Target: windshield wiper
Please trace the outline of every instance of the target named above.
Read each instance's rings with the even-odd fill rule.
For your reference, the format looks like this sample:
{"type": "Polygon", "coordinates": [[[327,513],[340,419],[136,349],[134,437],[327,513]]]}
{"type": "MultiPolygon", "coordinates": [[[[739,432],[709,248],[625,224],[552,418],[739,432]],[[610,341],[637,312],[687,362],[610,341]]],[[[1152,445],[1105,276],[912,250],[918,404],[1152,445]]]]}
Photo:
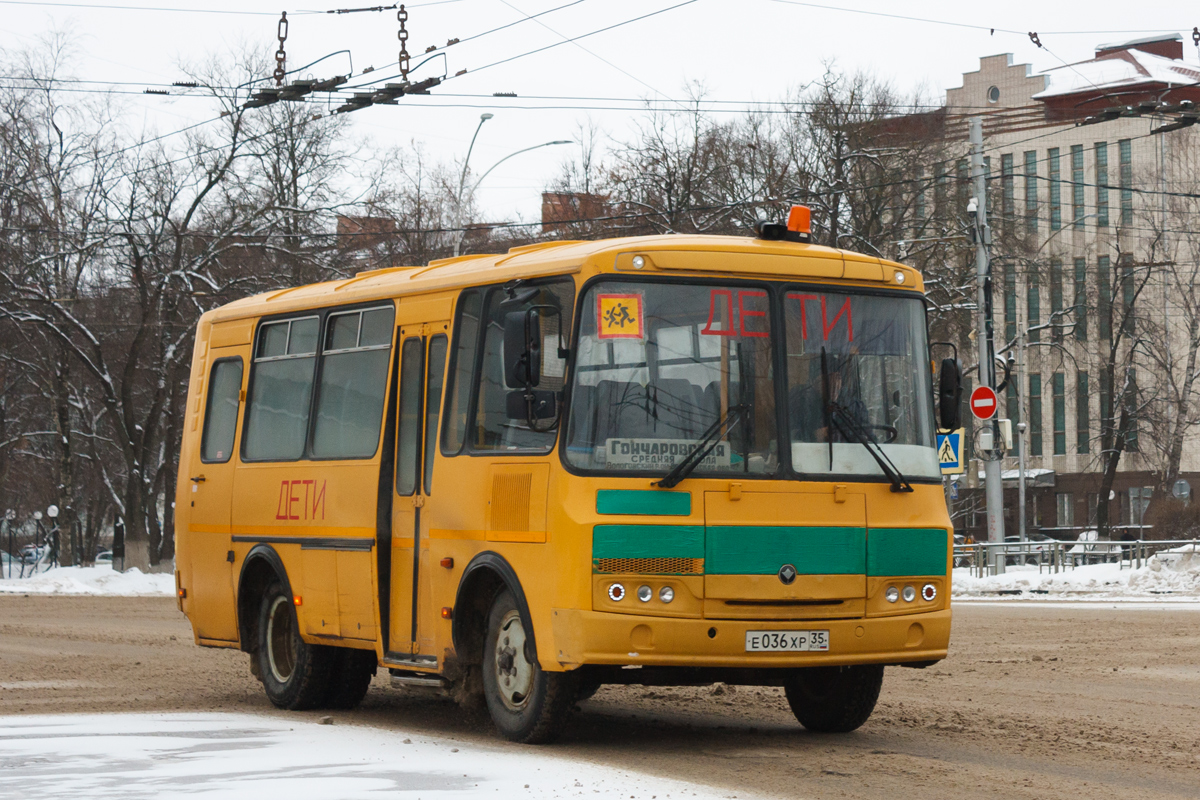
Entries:
{"type": "Polygon", "coordinates": [[[719,419],[705,432],[696,448],[666,474],[656,485],[662,488],[672,488],[689,475],[717,445],[722,437],[738,423],[749,409],[748,403],[729,407],[725,415],[719,419]]]}
{"type": "Polygon", "coordinates": [[[871,432],[850,415],[846,408],[836,403],[830,403],[829,412],[833,422],[845,438],[860,442],[868,451],[891,482],[891,492],[914,492],[913,488],[902,473],[895,467],[871,432]]]}

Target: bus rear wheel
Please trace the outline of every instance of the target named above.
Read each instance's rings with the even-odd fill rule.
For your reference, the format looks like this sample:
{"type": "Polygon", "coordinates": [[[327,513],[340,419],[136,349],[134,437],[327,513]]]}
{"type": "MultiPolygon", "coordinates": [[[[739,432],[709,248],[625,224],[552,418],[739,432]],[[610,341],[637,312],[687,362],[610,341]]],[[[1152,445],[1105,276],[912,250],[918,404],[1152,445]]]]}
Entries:
{"type": "Polygon", "coordinates": [[[292,600],[278,583],[272,583],[264,593],[259,614],[257,655],[260,677],[269,700],[277,707],[290,710],[303,710],[322,706],[329,693],[331,672],[334,665],[334,655],[332,648],[307,644],[300,636],[297,617],[292,600]]]}
{"type": "Polygon", "coordinates": [[[874,710],[881,689],[884,669],[883,665],[858,665],[837,667],[813,667],[794,670],[785,681],[785,693],[791,709],[799,722],[808,730],[823,733],[843,733],[853,731],[865,723],[874,710]]]}
{"type": "Polygon", "coordinates": [[[543,671],[536,659],[530,660],[526,655],[527,634],[517,602],[510,592],[504,590],[495,599],[490,610],[484,647],[482,676],[486,703],[493,722],[505,737],[515,742],[533,744],[551,742],[560,734],[577,696],[576,676],[572,673],[554,673],[543,671]]]}

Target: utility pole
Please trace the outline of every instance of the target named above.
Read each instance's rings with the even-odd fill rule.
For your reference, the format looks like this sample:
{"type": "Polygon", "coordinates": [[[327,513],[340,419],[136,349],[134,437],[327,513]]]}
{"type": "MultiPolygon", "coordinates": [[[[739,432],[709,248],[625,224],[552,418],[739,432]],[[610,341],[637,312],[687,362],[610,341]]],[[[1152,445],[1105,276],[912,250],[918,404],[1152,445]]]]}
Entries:
{"type": "MultiPolygon", "coordinates": [[[[967,207],[973,223],[972,233],[976,251],[977,302],[978,308],[977,341],[979,349],[979,385],[995,389],[995,376],[993,330],[990,297],[990,267],[988,249],[991,238],[990,229],[987,223],[987,189],[983,166],[983,147],[982,118],[977,116],[969,120],[970,163],[975,195],[967,207]]],[[[991,544],[1004,543],[1003,494],[1001,467],[1003,444],[996,413],[982,425],[980,441],[985,473],[985,488],[988,540],[991,544]]],[[[990,552],[993,563],[993,574],[1004,573],[1005,558],[999,547],[991,547],[990,552]]]]}

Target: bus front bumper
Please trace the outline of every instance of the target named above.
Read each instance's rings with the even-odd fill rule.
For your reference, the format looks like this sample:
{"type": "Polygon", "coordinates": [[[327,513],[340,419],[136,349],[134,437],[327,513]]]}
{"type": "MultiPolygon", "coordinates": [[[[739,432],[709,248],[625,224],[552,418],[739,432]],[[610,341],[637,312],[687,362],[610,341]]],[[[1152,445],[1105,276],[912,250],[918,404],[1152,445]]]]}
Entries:
{"type": "MultiPolygon", "coordinates": [[[[653,665],[657,666],[786,668],[876,663],[891,664],[938,661],[946,657],[951,625],[951,610],[947,608],[939,611],[875,618],[804,620],[720,620],[654,617],[570,609],[553,609],[554,661],[564,670],[586,665],[653,665]],[[803,630],[829,630],[828,651],[784,652],[746,652],[747,631],[799,631],[803,630]]],[[[543,650],[543,664],[549,666],[543,650]]]]}

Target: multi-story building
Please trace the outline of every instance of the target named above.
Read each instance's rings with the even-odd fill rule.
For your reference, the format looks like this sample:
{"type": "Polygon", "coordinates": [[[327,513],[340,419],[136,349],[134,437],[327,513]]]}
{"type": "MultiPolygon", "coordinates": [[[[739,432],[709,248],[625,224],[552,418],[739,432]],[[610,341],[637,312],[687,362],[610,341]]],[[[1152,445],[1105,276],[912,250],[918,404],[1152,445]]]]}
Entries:
{"type": "MultiPolygon", "coordinates": [[[[1194,377],[1200,325],[1200,234],[1200,203],[1200,126],[1154,133],[1180,116],[1109,114],[1112,119],[1094,124],[1078,124],[1117,106],[1136,114],[1161,105],[1200,100],[1200,67],[1185,60],[1180,36],[1170,35],[1098,47],[1093,58],[1036,74],[1006,55],[982,57],[978,71],[964,74],[962,87],[948,90],[943,115],[945,136],[962,152],[970,116],[982,116],[992,228],[993,301],[997,349],[1007,355],[1024,354],[1024,370],[1011,379],[1001,404],[1007,417],[1028,427],[1014,444],[1025,448],[1027,471],[1026,527],[1068,537],[1097,524],[1105,467],[1115,448],[1123,451],[1108,484],[1108,521],[1117,537],[1153,521],[1153,504],[1175,487],[1176,496],[1200,489],[1200,428],[1194,377]]],[[[960,503],[977,504],[978,512],[961,515],[961,529],[982,539],[981,465],[975,461],[963,481],[960,503]]],[[[1017,534],[1016,448],[1004,462],[1006,534],[1017,534]]]]}

